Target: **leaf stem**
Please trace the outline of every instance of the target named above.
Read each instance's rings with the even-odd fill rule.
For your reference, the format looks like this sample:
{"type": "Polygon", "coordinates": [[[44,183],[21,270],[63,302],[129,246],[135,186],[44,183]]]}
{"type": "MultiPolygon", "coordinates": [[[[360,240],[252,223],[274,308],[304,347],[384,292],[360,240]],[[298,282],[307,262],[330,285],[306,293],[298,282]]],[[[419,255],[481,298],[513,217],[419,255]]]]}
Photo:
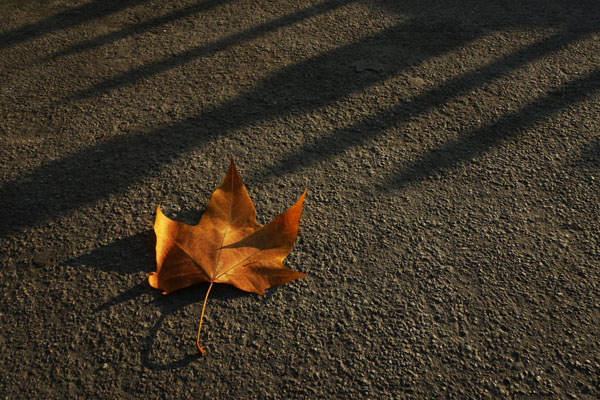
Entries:
{"type": "Polygon", "coordinates": [[[213,282],[211,282],[207,291],[206,294],[203,305],[199,324],[198,329],[196,344],[197,349],[198,349],[202,356],[206,356],[206,351],[201,347],[200,346],[199,342],[200,336],[200,332],[202,324],[205,308],[207,302],[208,296],[213,285],[213,282]]]}

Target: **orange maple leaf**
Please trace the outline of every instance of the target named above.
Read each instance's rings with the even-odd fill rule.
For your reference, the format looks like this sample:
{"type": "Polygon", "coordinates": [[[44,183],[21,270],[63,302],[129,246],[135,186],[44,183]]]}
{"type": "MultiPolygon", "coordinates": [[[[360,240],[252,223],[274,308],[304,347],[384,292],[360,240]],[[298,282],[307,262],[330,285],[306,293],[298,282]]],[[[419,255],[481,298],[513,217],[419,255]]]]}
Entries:
{"type": "Polygon", "coordinates": [[[159,205],[154,227],[157,239],[156,248],[157,269],[148,276],[149,283],[152,287],[163,290],[163,295],[202,282],[210,283],[204,302],[198,329],[196,347],[205,356],[205,352],[199,345],[200,330],[208,295],[214,283],[223,283],[232,285],[242,290],[263,295],[265,290],[273,286],[282,284],[307,275],[295,271],[285,266],[282,262],[292,249],[297,233],[306,191],[290,209],[263,226],[258,225],[254,206],[238,174],[232,158],[226,177],[220,187],[215,190],[198,224],[193,226],[171,220],[162,213],[159,205]]]}

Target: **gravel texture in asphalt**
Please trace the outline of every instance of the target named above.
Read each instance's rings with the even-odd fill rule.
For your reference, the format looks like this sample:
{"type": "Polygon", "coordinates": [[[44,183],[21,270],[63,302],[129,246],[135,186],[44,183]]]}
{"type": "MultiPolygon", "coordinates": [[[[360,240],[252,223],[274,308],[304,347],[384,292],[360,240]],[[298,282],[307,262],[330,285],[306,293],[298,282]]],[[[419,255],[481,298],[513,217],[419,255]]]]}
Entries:
{"type": "Polygon", "coordinates": [[[597,0],[445,1],[423,0],[172,0],[3,0],[0,9],[0,392],[6,398],[232,399],[396,398],[600,398],[600,125],[600,4],[597,0]],[[152,226],[158,203],[169,217],[195,224],[233,156],[263,224],[283,211],[308,189],[298,240],[285,264],[309,276],[269,290],[264,298],[216,284],[208,301],[201,341],[209,354],[199,358],[193,342],[207,284],[163,296],[147,284],[147,274],[155,269],[152,226]]]}

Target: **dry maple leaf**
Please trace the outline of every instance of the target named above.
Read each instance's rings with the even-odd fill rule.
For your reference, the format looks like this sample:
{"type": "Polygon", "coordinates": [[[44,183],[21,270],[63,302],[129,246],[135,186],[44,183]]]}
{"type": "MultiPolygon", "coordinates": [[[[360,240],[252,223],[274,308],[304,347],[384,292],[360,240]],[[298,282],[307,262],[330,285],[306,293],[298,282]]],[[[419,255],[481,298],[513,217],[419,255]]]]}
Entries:
{"type": "Polygon", "coordinates": [[[222,184],[213,194],[198,224],[193,226],[171,220],[163,214],[159,205],[154,227],[157,239],[156,248],[157,270],[149,274],[148,279],[151,286],[161,290],[166,294],[202,282],[210,282],[203,305],[196,343],[198,350],[205,356],[205,351],[199,346],[199,335],[207,299],[213,283],[223,283],[232,285],[242,290],[263,295],[265,290],[273,286],[288,282],[307,275],[292,270],[284,265],[283,261],[291,250],[297,235],[299,222],[306,191],[288,211],[278,216],[268,224],[261,226],[256,222],[256,212],[252,202],[238,174],[232,158],[228,172],[222,184]]]}

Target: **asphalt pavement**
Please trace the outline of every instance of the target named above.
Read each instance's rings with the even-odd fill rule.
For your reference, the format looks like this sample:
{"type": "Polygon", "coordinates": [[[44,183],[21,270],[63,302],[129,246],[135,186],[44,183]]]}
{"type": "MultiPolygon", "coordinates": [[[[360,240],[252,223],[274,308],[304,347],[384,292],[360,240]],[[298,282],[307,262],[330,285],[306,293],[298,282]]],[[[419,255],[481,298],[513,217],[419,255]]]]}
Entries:
{"type": "Polygon", "coordinates": [[[0,394],[8,399],[116,398],[123,399],[249,399],[600,398],[600,128],[600,5],[596,0],[416,1],[93,0],[5,1],[0,8],[0,394]],[[232,156],[263,224],[283,212],[307,189],[298,239],[285,265],[308,276],[256,295],[215,284],[208,301],[200,340],[208,355],[200,357],[195,347],[197,325],[208,284],[197,285],[165,296],[148,285],[147,274],[155,270],[153,223],[158,203],[170,218],[195,225],[214,189],[220,185],[232,156]]]}

